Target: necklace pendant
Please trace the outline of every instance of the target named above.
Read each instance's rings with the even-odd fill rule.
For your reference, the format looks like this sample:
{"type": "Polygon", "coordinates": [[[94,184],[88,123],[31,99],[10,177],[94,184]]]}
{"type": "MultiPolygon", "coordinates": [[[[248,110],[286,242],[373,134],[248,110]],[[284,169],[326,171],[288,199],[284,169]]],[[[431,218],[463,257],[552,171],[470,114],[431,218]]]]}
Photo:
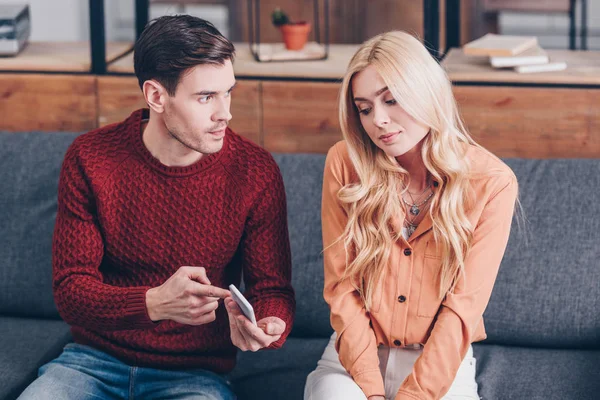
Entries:
{"type": "Polygon", "coordinates": [[[412,235],[416,229],[417,226],[410,224],[409,223],[407,230],[407,238],[411,236],[413,236],[412,235]]]}
{"type": "Polygon", "coordinates": [[[418,206],[416,205],[412,205],[410,209],[410,213],[413,215],[417,216],[420,212],[420,210],[418,206]]]}

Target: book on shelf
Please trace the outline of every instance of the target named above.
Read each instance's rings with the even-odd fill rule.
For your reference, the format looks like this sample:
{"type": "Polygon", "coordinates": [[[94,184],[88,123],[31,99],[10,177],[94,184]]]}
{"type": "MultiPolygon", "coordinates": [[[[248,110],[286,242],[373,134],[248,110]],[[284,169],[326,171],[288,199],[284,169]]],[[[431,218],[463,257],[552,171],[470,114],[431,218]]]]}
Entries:
{"type": "Polygon", "coordinates": [[[539,46],[535,46],[519,54],[512,56],[490,56],[490,64],[495,68],[502,68],[515,67],[525,65],[534,65],[545,64],[550,61],[547,52],[539,46]]]}
{"type": "Polygon", "coordinates": [[[26,4],[0,4],[0,56],[13,56],[18,54],[27,44],[30,34],[31,28],[29,6],[26,4]]]}
{"type": "Polygon", "coordinates": [[[538,45],[538,39],[534,36],[519,36],[509,35],[487,34],[482,37],[468,43],[463,46],[464,55],[485,56],[513,56],[521,53],[538,45]]]}
{"type": "Polygon", "coordinates": [[[545,64],[531,65],[523,65],[514,67],[514,70],[518,73],[525,73],[548,72],[559,71],[566,70],[567,66],[566,62],[550,62],[545,64]]]}
{"type": "Polygon", "coordinates": [[[463,53],[468,56],[478,56],[487,57],[491,67],[498,69],[503,68],[509,68],[518,73],[527,73],[561,71],[567,68],[567,63],[551,59],[549,55],[538,43],[537,37],[488,34],[487,35],[468,43],[463,46],[463,53]]]}

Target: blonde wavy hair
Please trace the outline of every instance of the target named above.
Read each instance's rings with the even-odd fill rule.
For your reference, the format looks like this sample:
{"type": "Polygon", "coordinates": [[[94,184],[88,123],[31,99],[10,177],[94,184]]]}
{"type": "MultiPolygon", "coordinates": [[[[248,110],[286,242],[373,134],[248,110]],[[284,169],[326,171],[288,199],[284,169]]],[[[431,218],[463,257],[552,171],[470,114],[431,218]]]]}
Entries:
{"type": "Polygon", "coordinates": [[[350,158],[358,176],[358,182],[345,185],[337,195],[346,208],[348,222],[342,237],[349,258],[343,279],[351,279],[365,304],[366,310],[370,309],[374,289],[380,280],[394,243],[401,237],[401,232],[393,232],[392,218],[400,216],[403,220],[405,213],[399,194],[408,188],[409,174],[396,161],[373,143],[363,128],[353,98],[351,83],[354,75],[372,65],[384,81],[397,103],[412,117],[430,128],[422,143],[421,155],[428,171],[439,184],[428,211],[433,222],[433,233],[437,251],[441,254],[442,264],[439,280],[439,295],[442,299],[448,291],[453,291],[460,275],[464,272],[466,256],[470,248],[474,228],[466,216],[473,200],[469,179],[470,169],[466,154],[469,145],[477,145],[467,132],[460,118],[450,82],[444,71],[419,40],[405,32],[393,31],[372,37],[362,45],[350,62],[341,86],[339,105],[339,118],[343,136],[346,141],[350,158]]]}

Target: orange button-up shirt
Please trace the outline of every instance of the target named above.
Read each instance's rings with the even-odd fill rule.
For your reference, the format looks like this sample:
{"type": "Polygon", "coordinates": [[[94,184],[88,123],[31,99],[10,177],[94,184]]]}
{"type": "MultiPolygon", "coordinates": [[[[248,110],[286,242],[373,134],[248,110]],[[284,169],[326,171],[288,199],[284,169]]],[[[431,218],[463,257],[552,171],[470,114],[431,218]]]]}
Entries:
{"type": "Polygon", "coordinates": [[[395,399],[438,399],[447,393],[471,343],[486,338],[482,315],[487,305],[508,240],[518,189],[516,177],[508,166],[478,147],[470,146],[467,153],[471,166],[471,184],[475,194],[475,204],[466,214],[475,228],[472,246],[465,260],[465,275],[460,278],[454,291],[439,299],[439,281],[437,277],[442,263],[434,242],[431,219],[428,214],[408,240],[401,238],[394,245],[382,279],[376,288],[370,313],[366,309],[358,293],[348,280],[341,281],[346,265],[346,255],[342,240],[332,245],[342,235],[348,219],[345,208],[336,195],[345,184],[359,181],[349,157],[346,143],[342,141],[331,148],[327,156],[324,174],[322,206],[325,281],[324,297],[331,309],[331,323],[337,334],[336,348],[342,364],[367,396],[385,395],[383,379],[379,367],[377,346],[402,347],[417,344],[424,344],[421,356],[416,360],[412,372],[402,384],[395,399]]]}

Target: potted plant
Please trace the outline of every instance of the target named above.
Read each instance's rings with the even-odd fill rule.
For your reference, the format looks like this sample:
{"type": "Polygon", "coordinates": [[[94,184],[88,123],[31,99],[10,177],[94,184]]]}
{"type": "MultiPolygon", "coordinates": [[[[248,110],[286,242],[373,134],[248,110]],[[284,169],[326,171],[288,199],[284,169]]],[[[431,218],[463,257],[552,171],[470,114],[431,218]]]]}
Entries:
{"type": "Polygon", "coordinates": [[[272,14],[272,19],[273,25],[279,29],[282,35],[285,46],[288,50],[301,50],[307,42],[309,34],[311,30],[311,24],[306,21],[291,22],[287,15],[279,8],[276,8],[272,14]]]}

